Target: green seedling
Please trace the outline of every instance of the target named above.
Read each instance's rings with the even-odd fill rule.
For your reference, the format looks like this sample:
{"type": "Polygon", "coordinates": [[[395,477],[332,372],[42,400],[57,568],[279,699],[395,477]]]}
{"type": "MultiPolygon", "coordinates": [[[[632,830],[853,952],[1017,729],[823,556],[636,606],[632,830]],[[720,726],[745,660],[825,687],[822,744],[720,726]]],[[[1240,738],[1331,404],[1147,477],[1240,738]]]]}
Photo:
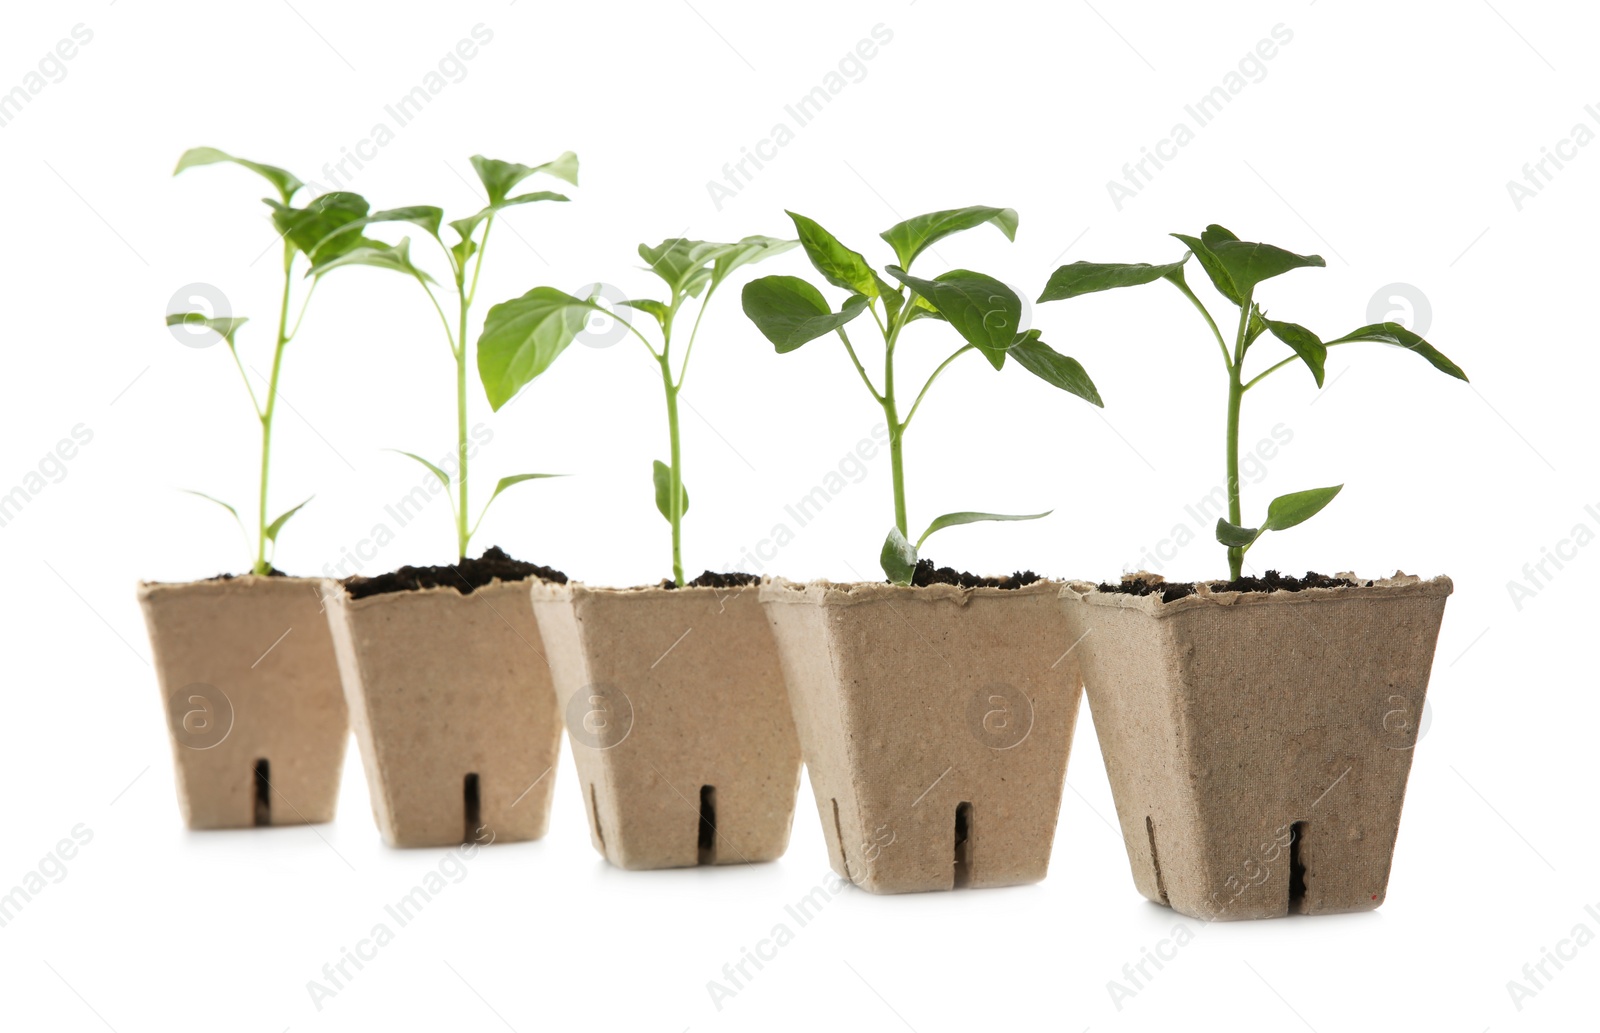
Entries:
{"type": "Polygon", "coordinates": [[[792,248],[797,242],[753,235],[732,244],[670,238],[653,247],[641,244],[637,252],[664,283],[669,301],[638,299],[621,303],[654,319],[662,342],[659,349],[629,320],[598,302],[598,292],[580,299],[552,287],[538,286],[518,298],[496,305],[489,311],[477,350],[480,376],[492,406],[498,410],[553,361],[584,330],[596,312],[614,319],[642,343],[658,366],[665,394],[669,436],[669,462],[654,461],[652,475],[656,507],[671,526],[672,573],[676,584],[685,584],[682,560],[682,520],[690,504],[684,481],[677,402],[685,381],[698,329],[716,291],[736,269],[792,248]],[[674,330],[688,301],[698,297],[699,301],[681,359],[675,370],[673,355],[674,330]]]}
{"type": "MultiPolygon", "coordinates": [[[[458,555],[466,558],[470,541],[496,497],[515,484],[560,475],[531,473],[501,477],[475,520],[469,518],[469,474],[467,369],[471,360],[468,332],[489,237],[498,213],[508,208],[537,201],[569,201],[561,194],[544,190],[511,195],[519,183],[540,172],[577,186],[579,158],[571,151],[535,167],[476,156],[470,159],[488,203],[474,214],[447,223],[457,240],[447,245],[441,236],[444,214],[440,207],[419,205],[361,214],[330,228],[320,238],[312,274],[342,265],[368,265],[392,270],[412,278],[425,292],[442,325],[455,370],[456,448],[452,509],[458,555]],[[360,236],[366,225],[400,222],[416,225],[437,243],[448,265],[448,288],[456,315],[453,323],[434,290],[438,282],[412,262],[408,237],[393,245],[360,236]]],[[[450,473],[416,453],[399,452],[427,468],[449,490],[453,481],[450,473]]],[[[547,368],[548,363],[525,371],[530,382],[547,368]]]]}
{"type": "MultiPolygon", "coordinates": [[[[357,193],[338,192],[321,195],[300,208],[293,207],[293,198],[305,185],[285,169],[235,157],[215,148],[203,147],[187,150],[179,160],[173,175],[195,166],[230,163],[246,168],[267,180],[277,190],[277,198],[263,198],[282,240],[282,287],[275,342],[264,400],[258,397],[239,356],[237,337],[247,318],[225,314],[194,311],[167,314],[167,326],[201,326],[216,333],[226,345],[245,385],[261,429],[255,553],[250,572],[264,576],[271,571],[277,540],[287,521],[309,502],[309,498],[268,521],[269,474],[278,389],[286,347],[299,331],[316,286],[324,274],[343,264],[362,242],[356,235],[321,243],[330,230],[367,214],[368,203],[357,193]],[[302,255],[310,264],[307,274],[312,280],[291,326],[290,315],[296,262],[302,255]]],[[[201,492],[190,492],[227,509],[243,527],[237,508],[201,492]]]]}
{"type": "Polygon", "coordinates": [[[1105,290],[1167,280],[1199,310],[1221,351],[1229,381],[1226,441],[1226,480],[1230,515],[1216,524],[1216,540],[1226,548],[1231,579],[1240,579],[1245,552],[1267,531],[1282,531],[1308,520],[1331,502],[1344,485],[1311,489],[1279,496],[1269,503],[1265,520],[1254,528],[1243,525],[1239,476],[1239,426],[1244,394],[1281,368],[1300,360],[1310,371],[1319,389],[1324,383],[1327,348],[1355,342],[1376,342],[1412,350],[1441,372],[1465,381],[1465,372],[1420,336],[1394,321],[1370,324],[1328,341],[1299,324],[1269,318],[1254,297],[1261,282],[1295,269],[1326,265],[1321,256],[1296,254],[1268,244],[1242,241],[1224,227],[1212,224],[1198,237],[1173,233],[1190,250],[1177,261],[1165,264],[1077,262],[1059,267],[1051,276],[1038,302],[1044,303],[1105,290]],[[1220,295],[1240,311],[1231,350],[1211,313],[1185,282],[1183,267],[1192,254],[1220,295]],[[1247,380],[1244,374],[1245,355],[1258,339],[1269,333],[1293,352],[1247,380]]]}
{"type": "Polygon", "coordinates": [[[826,282],[850,292],[836,312],[818,288],[798,277],[778,275],[760,278],[746,285],[743,292],[743,310],[781,354],[831,332],[837,334],[860,379],[884,413],[888,429],[893,483],[894,521],[879,556],[885,575],[896,584],[911,584],[921,548],[929,536],[943,528],[976,522],[1039,519],[1049,512],[1017,516],[979,512],[955,512],[936,517],[914,543],[909,538],[903,455],[904,437],[931,386],[950,365],[968,352],[977,352],[998,371],[1009,356],[1042,380],[1099,406],[1104,403],[1081,364],[1045,345],[1038,330],[1021,328],[1022,302],[1013,290],[992,276],[957,268],[925,280],[908,272],[917,256],[947,235],[991,223],[1013,241],[1019,220],[1013,209],[977,206],[925,214],[900,223],[879,235],[894,251],[897,262],[884,267],[895,286],[878,274],[860,253],[850,249],[815,221],[789,211],[809,260],[826,282]],[[902,420],[896,388],[896,353],[904,328],[924,318],[948,323],[963,343],[933,369],[902,420]],[[845,328],[863,313],[870,313],[884,344],[884,370],[881,388],[870,378],[845,328]]]}

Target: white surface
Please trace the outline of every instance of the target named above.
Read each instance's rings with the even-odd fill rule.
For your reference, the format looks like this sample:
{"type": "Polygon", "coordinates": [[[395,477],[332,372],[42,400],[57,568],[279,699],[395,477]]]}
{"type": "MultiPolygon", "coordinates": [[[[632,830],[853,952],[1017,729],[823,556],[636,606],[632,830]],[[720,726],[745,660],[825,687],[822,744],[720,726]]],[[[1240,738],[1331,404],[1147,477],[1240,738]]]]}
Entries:
{"type": "MultiPolygon", "coordinates": [[[[1600,148],[1585,146],[1519,211],[1505,185],[1592,116],[1594,14],[1569,4],[981,4],[922,3],[388,4],[374,17],[328,2],[90,4],[19,7],[0,38],[0,89],[13,85],[80,22],[94,37],[0,134],[7,213],[0,489],[9,490],[80,422],[94,438],[0,535],[7,695],[0,886],[19,881],[79,822],[94,838],[0,934],[0,1024],[9,1029],[568,1029],[1056,1028],[1575,1029],[1594,1025],[1600,945],[1588,945],[1518,1011],[1505,986],[1580,923],[1600,934],[1595,822],[1595,594],[1600,548],[1586,546],[1518,609],[1506,586],[1581,525],[1600,532],[1592,421],[1596,359],[1592,307],[1600,148]],[[443,203],[454,218],[476,208],[466,157],[476,152],[533,163],[574,148],[584,163],[573,204],[517,209],[493,243],[482,297],[603,280],[644,292],[633,247],[681,233],[713,240],[787,231],[784,206],[813,215],[880,266],[891,259],[876,233],[909,214],[975,202],[1016,206],[1022,227],[1014,246],[986,227],[938,245],[949,264],[992,271],[1032,296],[1062,260],[1171,260],[1207,221],[1329,260],[1262,288],[1270,311],[1332,336],[1360,324],[1383,284],[1415,284],[1432,308],[1428,336],[1474,377],[1470,388],[1377,345],[1335,349],[1321,397],[1302,370],[1286,370],[1246,402],[1247,442],[1282,422],[1294,435],[1246,500],[1343,480],[1346,492],[1311,524],[1260,543],[1256,566],[1449,573],[1455,580],[1386,906],[1379,914],[1208,927],[1119,1011],[1106,986],[1183,921],[1134,893],[1087,712],[1079,727],[1050,880],[1031,888],[882,899],[846,892],[718,1012],[706,988],[827,871],[809,789],[802,790],[790,853],[758,869],[629,874],[607,868],[590,848],[569,757],[559,767],[553,827],[545,842],[490,850],[318,1012],[306,989],[443,855],[381,848],[353,752],[338,821],[315,829],[188,835],[178,821],[165,733],[133,584],[238,569],[244,552],[227,517],[176,486],[252,504],[254,428],[224,351],[181,348],[159,322],[181,284],[216,282],[247,316],[246,353],[261,369],[274,292],[261,187],[242,169],[167,175],[183,148],[212,144],[316,178],[480,22],[495,38],[354,180],[376,204],[443,203]],[[893,41],[720,212],[705,189],[880,22],[893,41]],[[1293,40],[1119,212],[1105,188],[1281,22],[1293,40]]],[[[1084,362],[1108,401],[1104,416],[1012,368],[996,375],[973,356],[932,393],[908,446],[912,522],[952,509],[1057,510],[1040,523],[946,531],[932,553],[967,568],[1104,577],[1136,564],[1221,477],[1224,385],[1212,342],[1181,296],[1159,285],[1038,308],[1047,341],[1084,362]]],[[[273,507],[318,495],[285,533],[280,564],[313,573],[363,537],[419,475],[385,446],[439,454],[451,447],[450,365],[424,300],[388,274],[363,269],[326,284],[287,365],[273,507]]],[[[657,381],[638,348],[575,351],[490,425],[476,492],[522,469],[578,472],[502,498],[479,538],[602,584],[653,581],[667,572],[667,528],[652,508],[648,464],[667,449],[657,381]]],[[[708,319],[686,398],[687,564],[725,568],[838,463],[879,417],[832,342],[778,358],[744,321],[731,290],[708,319]]],[[[869,577],[891,509],[882,456],[768,567],[792,576],[869,577]]],[[[443,507],[408,527],[367,569],[448,559],[452,545],[443,507]]],[[[1169,575],[1217,575],[1221,554],[1199,527],[1169,575]]],[[[950,349],[927,322],[904,351],[931,364],[950,349]]],[[[798,252],[760,270],[810,275],[798,252]]]]}

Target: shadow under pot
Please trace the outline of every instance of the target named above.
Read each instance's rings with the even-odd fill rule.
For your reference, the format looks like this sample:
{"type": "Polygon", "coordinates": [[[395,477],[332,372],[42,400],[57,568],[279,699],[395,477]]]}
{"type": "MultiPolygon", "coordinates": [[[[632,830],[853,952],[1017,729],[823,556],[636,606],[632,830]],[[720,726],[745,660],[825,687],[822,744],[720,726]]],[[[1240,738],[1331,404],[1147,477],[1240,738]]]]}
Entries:
{"type": "Polygon", "coordinates": [[[1175,593],[1161,587],[1143,596],[1071,582],[1061,598],[1080,645],[1086,688],[1136,886],[1144,896],[1194,918],[1220,920],[1367,911],[1384,902],[1400,815],[1450,579],[1397,575],[1389,580],[1351,582],[1348,586],[1262,592],[1215,591],[1203,582],[1193,594],[1162,601],[1175,593]]]}
{"type": "Polygon", "coordinates": [[[533,607],[564,709],[594,846],[612,865],[634,870],[771,861],[782,855],[788,845],[799,779],[800,753],[773,641],[759,605],[756,586],[613,589],[543,583],[532,587],[533,607]]]}
{"type": "Polygon", "coordinates": [[[393,589],[396,582],[418,585],[413,567],[376,579],[385,590],[373,591],[371,581],[327,582],[329,626],[373,803],[374,816],[385,842],[393,848],[536,840],[546,833],[560,744],[560,717],[528,599],[528,582],[539,580],[531,564],[476,585],[456,576],[459,589],[447,582],[458,567],[420,568],[440,577],[422,577],[424,586],[393,589]]]}
{"type": "Polygon", "coordinates": [[[185,583],[141,583],[137,593],[147,627],[174,756],[180,810],[189,829],[217,829],[328,822],[334,815],[348,731],[347,709],[316,579],[248,575],[185,583]]]}
{"type": "Polygon", "coordinates": [[[1017,587],[897,586],[881,583],[792,583],[779,579],[763,584],[760,597],[777,638],[788,690],[834,872],[866,890],[887,893],[1004,886],[1039,882],[1048,868],[1081,690],[1075,654],[1067,647],[1058,582],[1040,580],[1017,587]]]}

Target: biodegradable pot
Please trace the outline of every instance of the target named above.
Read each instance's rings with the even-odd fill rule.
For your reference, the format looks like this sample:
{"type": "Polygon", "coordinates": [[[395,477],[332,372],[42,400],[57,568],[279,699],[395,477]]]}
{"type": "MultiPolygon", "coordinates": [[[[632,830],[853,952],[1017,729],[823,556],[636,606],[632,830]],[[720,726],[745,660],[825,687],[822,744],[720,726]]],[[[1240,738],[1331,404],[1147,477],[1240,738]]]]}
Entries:
{"type": "Polygon", "coordinates": [[[141,583],[138,595],[152,645],[153,663],[167,713],[181,812],[190,829],[212,829],[327,822],[333,818],[347,738],[347,710],[316,579],[246,576],[187,583],[141,583]]]}
{"type": "Polygon", "coordinates": [[[533,608],[565,713],[594,846],[610,863],[629,870],[770,861],[782,855],[789,841],[799,780],[800,752],[772,636],[759,605],[756,586],[613,589],[543,583],[532,587],[533,608]]]}
{"type": "Polygon", "coordinates": [[[1336,588],[1262,593],[1208,591],[1163,603],[1159,597],[1099,592],[1090,584],[1070,583],[1061,594],[1082,659],[1084,679],[1136,886],[1144,896],[1195,918],[1215,920],[1366,911],[1383,903],[1400,814],[1440,623],[1451,581],[1398,575],[1391,579],[1336,588]]]}
{"type": "Polygon", "coordinates": [[[777,638],[792,707],[834,871],[870,892],[885,893],[1012,885],[1040,881],[1047,871],[1081,690],[1075,654],[1068,650],[1057,582],[1041,581],[1015,589],[813,583],[802,585],[775,579],[763,585],[760,595],[777,638]]]}
{"type": "Polygon", "coordinates": [[[339,582],[327,581],[329,622],[352,723],[371,791],[374,814],[386,844],[396,847],[442,846],[466,842],[517,841],[541,838],[546,830],[560,744],[559,713],[528,600],[528,581],[491,581],[465,595],[451,587],[431,587],[352,598],[339,582]]]}

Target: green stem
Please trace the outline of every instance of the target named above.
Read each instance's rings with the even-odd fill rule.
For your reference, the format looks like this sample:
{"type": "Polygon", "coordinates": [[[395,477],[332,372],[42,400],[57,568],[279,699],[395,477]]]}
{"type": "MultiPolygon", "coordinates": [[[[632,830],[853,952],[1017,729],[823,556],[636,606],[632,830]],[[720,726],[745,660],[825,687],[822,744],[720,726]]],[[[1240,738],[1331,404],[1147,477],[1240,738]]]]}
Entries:
{"type": "Polygon", "coordinates": [[[685,583],[681,556],[683,483],[682,474],[680,436],[677,402],[679,388],[674,384],[671,367],[668,359],[669,343],[665,343],[659,362],[665,391],[670,443],[668,514],[672,537],[672,565],[674,582],[680,586],[685,583]]]}
{"type": "Polygon", "coordinates": [[[1193,304],[1202,315],[1210,328],[1220,348],[1225,365],[1231,369],[1233,364],[1230,362],[1228,350],[1219,328],[1208,310],[1182,279],[1175,279],[1171,281],[1193,304]]]}
{"type": "Polygon", "coordinates": [[[265,404],[257,409],[262,429],[258,508],[258,529],[257,552],[252,572],[257,575],[267,575],[271,568],[266,554],[267,534],[268,493],[272,430],[280,372],[285,348],[289,338],[288,325],[294,247],[286,239],[284,249],[284,280],[277,335],[265,404]]]}
{"type": "Polygon", "coordinates": [[[944,360],[930,376],[919,393],[905,419],[903,426],[908,428],[924,397],[935,381],[945,369],[959,356],[970,350],[974,350],[973,345],[965,345],[944,360]]]}
{"type": "MultiPolygon", "coordinates": [[[[1245,390],[1241,376],[1252,299],[1246,297],[1242,309],[1233,358],[1229,368],[1229,397],[1227,419],[1227,487],[1229,506],[1229,522],[1242,527],[1242,511],[1239,472],[1239,428],[1242,398],[1245,390]]],[[[1231,580],[1237,580],[1241,576],[1244,549],[1229,547],[1227,551],[1231,580]]]]}
{"type": "Polygon", "coordinates": [[[909,535],[904,477],[903,444],[905,425],[899,421],[895,396],[893,335],[899,331],[896,326],[886,349],[885,368],[885,385],[881,401],[890,435],[889,441],[896,525],[902,535],[909,535]]]}
{"type": "Polygon", "coordinates": [[[467,366],[467,337],[470,300],[468,294],[462,290],[462,283],[458,279],[459,309],[458,338],[455,348],[457,427],[457,482],[458,490],[457,523],[458,553],[461,558],[466,559],[471,535],[468,525],[467,366]]]}

